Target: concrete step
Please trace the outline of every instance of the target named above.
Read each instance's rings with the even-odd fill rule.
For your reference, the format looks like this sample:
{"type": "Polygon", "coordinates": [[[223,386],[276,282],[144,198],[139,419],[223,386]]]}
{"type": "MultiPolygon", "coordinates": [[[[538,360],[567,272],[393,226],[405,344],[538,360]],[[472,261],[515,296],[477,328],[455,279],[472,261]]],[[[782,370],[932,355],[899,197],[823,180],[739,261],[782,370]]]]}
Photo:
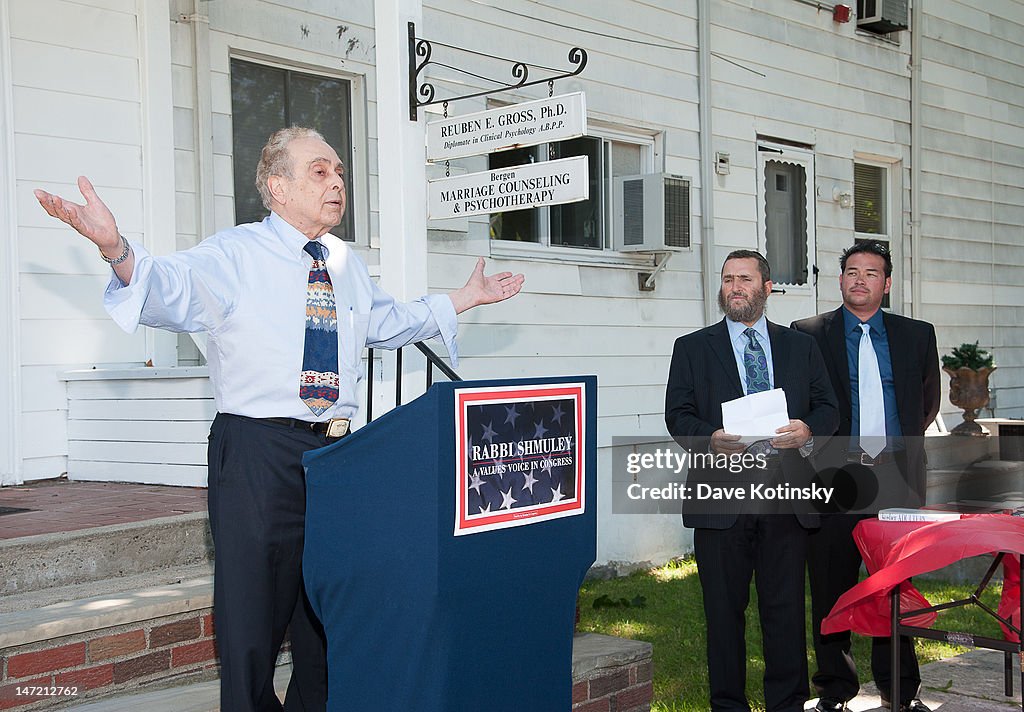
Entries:
{"type": "Polygon", "coordinates": [[[938,469],[929,469],[927,475],[927,502],[931,504],[956,502],[973,506],[984,506],[993,503],[1011,508],[1024,506],[1024,461],[982,460],[968,465],[938,469]]]}
{"type": "Polygon", "coordinates": [[[959,436],[935,433],[924,436],[924,443],[930,468],[941,469],[951,469],[960,468],[979,461],[998,458],[998,446],[994,438],[959,436]]]}
{"type": "Polygon", "coordinates": [[[107,580],[212,561],[212,546],[206,513],[194,513],[54,534],[44,534],[0,541],[0,597],[59,587],[107,580]]]}

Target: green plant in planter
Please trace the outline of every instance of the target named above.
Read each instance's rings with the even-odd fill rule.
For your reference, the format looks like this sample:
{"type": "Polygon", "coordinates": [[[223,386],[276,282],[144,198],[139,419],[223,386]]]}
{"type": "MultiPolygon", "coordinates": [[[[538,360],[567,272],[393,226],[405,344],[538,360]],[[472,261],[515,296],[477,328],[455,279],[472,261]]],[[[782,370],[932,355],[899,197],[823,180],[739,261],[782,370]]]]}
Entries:
{"type": "Polygon", "coordinates": [[[964,421],[952,430],[951,434],[981,436],[988,435],[988,431],[975,421],[978,410],[988,405],[990,399],[988,379],[991,374],[996,368],[993,357],[987,350],[979,348],[978,342],[962,344],[954,348],[951,353],[942,357],[943,370],[950,376],[950,385],[949,396],[950,402],[964,410],[964,421]]]}
{"type": "Polygon", "coordinates": [[[967,368],[977,371],[982,369],[994,367],[994,356],[984,349],[980,348],[977,341],[972,344],[966,343],[954,348],[950,354],[941,357],[943,367],[954,371],[961,368],[967,368]]]}

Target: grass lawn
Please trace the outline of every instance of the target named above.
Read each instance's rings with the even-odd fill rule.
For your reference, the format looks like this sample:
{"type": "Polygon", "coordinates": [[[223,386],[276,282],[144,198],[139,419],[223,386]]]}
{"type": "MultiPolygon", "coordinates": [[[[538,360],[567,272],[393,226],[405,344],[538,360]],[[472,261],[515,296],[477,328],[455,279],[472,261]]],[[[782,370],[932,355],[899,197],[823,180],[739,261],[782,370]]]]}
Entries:
{"type": "MultiPolygon", "coordinates": [[[[706,675],[706,642],[701,589],[694,561],[679,561],[651,571],[611,580],[585,582],[580,593],[580,630],[652,642],[654,661],[654,712],[705,712],[709,708],[706,675]],[[595,600],[636,603],[639,596],[643,598],[643,606],[594,607],[595,600]]],[[[755,709],[763,709],[761,639],[756,610],[756,592],[751,588],[751,603],[747,612],[747,695],[755,709]]],[[[979,635],[1002,638],[998,624],[975,606],[940,613],[938,626],[948,630],[970,631],[979,635]]],[[[932,604],[968,597],[975,585],[915,579],[915,585],[932,604]]],[[[964,649],[930,640],[916,640],[917,650],[921,664],[955,655],[964,649]]],[[[862,681],[870,680],[870,639],[855,635],[853,651],[862,681]]],[[[981,598],[989,607],[996,608],[1001,589],[997,582],[981,598]]],[[[807,592],[807,639],[810,640],[810,599],[807,592]]],[[[813,649],[808,644],[808,668],[814,672],[813,649]]]]}

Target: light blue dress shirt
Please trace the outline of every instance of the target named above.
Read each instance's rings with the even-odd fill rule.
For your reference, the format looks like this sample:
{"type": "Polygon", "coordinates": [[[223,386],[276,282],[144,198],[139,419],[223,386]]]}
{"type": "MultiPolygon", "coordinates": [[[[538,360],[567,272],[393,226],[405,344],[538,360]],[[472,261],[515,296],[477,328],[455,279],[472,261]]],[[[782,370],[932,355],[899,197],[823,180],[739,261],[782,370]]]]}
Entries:
{"type": "Polygon", "coordinates": [[[327,269],[332,279],[338,314],[340,395],[336,404],[316,418],[298,395],[304,344],[306,289],[312,258],[302,249],[309,239],[274,212],[260,223],[245,224],[216,233],[191,249],[156,258],[134,242],[135,266],[131,282],[125,286],[114,274],[107,288],[103,302],[109,314],[125,331],[134,332],[139,324],[179,332],[209,332],[207,360],[218,411],[251,417],[291,417],[309,421],[352,416],[357,412],[356,385],[362,376],[361,359],[364,347],[395,348],[440,335],[453,361],[457,363],[455,344],[457,317],[448,295],[429,295],[408,303],[398,302],[371,281],[365,264],[345,242],[327,233],[318,240],[328,250],[327,269]]]}
{"type": "MultiPolygon", "coordinates": [[[[741,382],[743,393],[747,394],[746,370],[744,364],[744,353],[748,340],[743,332],[748,328],[745,324],[725,318],[741,382]]],[[[766,317],[762,314],[760,318],[752,327],[756,333],[756,339],[764,351],[767,363],[770,388],[774,388],[774,372],[770,340],[768,334],[766,317]]]]}
{"type": "MultiPolygon", "coordinates": [[[[891,445],[892,438],[901,436],[902,432],[897,405],[894,375],[882,310],[878,309],[866,323],[870,325],[871,342],[877,358],[882,387],[886,434],[891,445]]],[[[845,340],[850,380],[851,416],[851,435],[860,435],[859,382],[859,347],[863,332],[860,327],[861,320],[844,307],[843,315],[846,338],[845,340]]]]}

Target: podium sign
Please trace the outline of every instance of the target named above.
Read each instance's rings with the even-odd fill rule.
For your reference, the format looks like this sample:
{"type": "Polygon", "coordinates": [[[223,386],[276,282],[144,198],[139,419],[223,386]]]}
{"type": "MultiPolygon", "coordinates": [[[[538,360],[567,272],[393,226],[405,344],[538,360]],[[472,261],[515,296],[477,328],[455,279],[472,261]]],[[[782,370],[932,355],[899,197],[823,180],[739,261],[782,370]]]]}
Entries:
{"type": "Polygon", "coordinates": [[[581,514],[585,512],[585,418],[585,387],[583,383],[492,388],[457,389],[455,393],[455,421],[457,470],[455,474],[456,514],[454,535],[458,536],[496,529],[534,524],[550,519],[581,514]]]}
{"type": "Polygon", "coordinates": [[[335,444],[306,453],[306,510],[303,572],[308,599],[327,636],[328,711],[423,712],[565,712],[572,707],[572,655],[575,607],[579,587],[596,554],[596,379],[593,375],[434,383],[422,397],[386,413],[335,444]]]}
{"type": "Polygon", "coordinates": [[[586,113],[584,93],[577,92],[435,121],[427,123],[427,161],[440,161],[579,137],[586,134],[586,113]]]}
{"type": "Polygon", "coordinates": [[[577,156],[563,159],[503,168],[428,181],[428,219],[442,219],[538,207],[586,200],[589,196],[588,156],[577,156]]]}

